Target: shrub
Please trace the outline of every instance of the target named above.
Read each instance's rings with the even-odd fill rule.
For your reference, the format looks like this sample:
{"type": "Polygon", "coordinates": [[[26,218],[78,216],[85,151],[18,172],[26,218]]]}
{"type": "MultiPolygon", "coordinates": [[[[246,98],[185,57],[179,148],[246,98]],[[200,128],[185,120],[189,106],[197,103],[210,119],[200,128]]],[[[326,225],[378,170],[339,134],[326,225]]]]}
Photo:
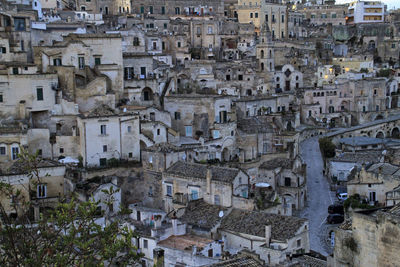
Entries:
{"type": "Polygon", "coordinates": [[[335,151],[336,147],[332,142],[330,138],[324,137],[319,139],[319,146],[323,157],[327,158],[331,158],[335,156],[335,151]]]}

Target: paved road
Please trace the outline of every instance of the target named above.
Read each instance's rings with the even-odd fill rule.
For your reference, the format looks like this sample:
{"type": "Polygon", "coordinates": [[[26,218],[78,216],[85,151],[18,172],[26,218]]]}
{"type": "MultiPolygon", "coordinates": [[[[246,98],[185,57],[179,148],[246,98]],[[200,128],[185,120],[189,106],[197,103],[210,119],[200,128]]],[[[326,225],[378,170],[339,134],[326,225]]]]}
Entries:
{"type": "Polygon", "coordinates": [[[307,165],[307,188],[308,190],[306,207],[299,213],[299,217],[307,218],[309,221],[310,245],[311,249],[320,253],[326,256],[331,253],[331,250],[326,239],[331,227],[327,225],[325,221],[328,214],[327,211],[328,206],[332,204],[335,200],[334,192],[329,191],[329,183],[322,173],[323,169],[323,161],[320,153],[317,136],[303,141],[300,146],[300,152],[302,157],[307,165]]]}

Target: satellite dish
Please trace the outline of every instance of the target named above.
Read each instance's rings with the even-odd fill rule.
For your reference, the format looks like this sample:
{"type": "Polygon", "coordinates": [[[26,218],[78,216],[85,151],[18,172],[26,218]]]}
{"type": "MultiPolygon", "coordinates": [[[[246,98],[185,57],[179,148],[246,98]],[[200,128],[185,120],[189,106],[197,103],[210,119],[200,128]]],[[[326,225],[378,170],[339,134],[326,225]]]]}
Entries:
{"type": "Polygon", "coordinates": [[[224,212],[222,211],[223,210],[219,211],[219,216],[221,219],[224,215],[224,212]]]}

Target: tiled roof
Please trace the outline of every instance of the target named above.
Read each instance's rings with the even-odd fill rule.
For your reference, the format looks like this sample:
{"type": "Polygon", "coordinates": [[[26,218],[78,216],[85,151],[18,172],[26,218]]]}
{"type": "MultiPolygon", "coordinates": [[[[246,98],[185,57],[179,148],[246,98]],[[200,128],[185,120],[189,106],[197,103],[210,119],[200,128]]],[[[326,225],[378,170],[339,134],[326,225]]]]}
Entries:
{"type": "Polygon", "coordinates": [[[222,220],[220,227],[221,229],[239,233],[243,233],[255,236],[265,237],[265,225],[271,225],[271,236],[273,240],[285,241],[293,237],[299,229],[307,220],[300,218],[260,212],[254,211],[249,211],[234,209],[231,213],[222,220]]]}
{"type": "Polygon", "coordinates": [[[210,229],[217,225],[223,219],[218,215],[222,210],[225,217],[227,209],[216,205],[209,204],[205,202],[201,199],[198,200],[190,201],[188,205],[185,210],[185,212],[182,217],[179,218],[181,221],[193,226],[202,228],[206,229],[210,229]]]}
{"type": "Polygon", "coordinates": [[[187,235],[175,236],[173,235],[166,239],[159,242],[158,246],[166,247],[174,249],[183,250],[191,250],[193,246],[195,246],[200,249],[202,249],[208,244],[213,242],[213,240],[206,238],[198,236],[192,235],[187,235]]]}
{"type": "Polygon", "coordinates": [[[265,118],[261,117],[249,117],[251,118],[242,119],[238,120],[237,125],[238,129],[246,133],[273,133],[274,129],[271,122],[267,121],[265,118]]]}
{"type": "Polygon", "coordinates": [[[370,166],[367,171],[370,172],[376,173],[380,173],[384,175],[391,175],[398,176],[394,174],[399,171],[399,166],[394,165],[387,163],[377,163],[370,166]]]}
{"type": "Polygon", "coordinates": [[[172,152],[186,151],[185,150],[185,149],[174,145],[169,143],[159,143],[152,146],[148,147],[142,150],[148,151],[159,152],[167,153],[172,152]]]}
{"type": "Polygon", "coordinates": [[[260,166],[261,169],[273,170],[274,169],[280,167],[288,169],[291,169],[293,161],[289,159],[285,158],[276,158],[274,159],[273,159],[263,162],[260,166]]]}
{"type": "Polygon", "coordinates": [[[289,266],[304,267],[326,267],[327,265],[327,261],[306,255],[304,255],[299,257],[294,260],[295,264],[289,266]]]}
{"type": "Polygon", "coordinates": [[[88,112],[85,116],[86,118],[97,117],[109,116],[113,116],[117,115],[117,114],[114,109],[113,109],[109,106],[105,104],[101,104],[88,112]]]}
{"type": "Polygon", "coordinates": [[[239,257],[232,259],[231,259],[214,264],[210,265],[208,265],[206,266],[215,267],[260,267],[264,266],[264,265],[260,263],[253,258],[249,256],[241,256],[243,257],[239,257]]]}
{"type": "Polygon", "coordinates": [[[206,179],[207,169],[210,168],[212,175],[212,180],[231,183],[241,170],[237,169],[223,167],[209,166],[202,164],[190,163],[179,161],[167,169],[166,173],[179,176],[183,178],[195,178],[206,179]]]}
{"type": "MultiPolygon", "coordinates": [[[[16,160],[9,169],[3,172],[0,169],[0,174],[9,175],[24,174],[28,173],[26,163],[23,162],[19,160],[16,160]]],[[[56,161],[55,161],[47,159],[40,159],[35,167],[40,168],[44,168],[59,167],[64,166],[56,161]]]]}
{"type": "Polygon", "coordinates": [[[350,162],[361,163],[359,164],[366,163],[364,164],[379,162],[379,161],[382,156],[382,151],[373,150],[371,151],[357,151],[356,153],[350,152],[345,152],[338,155],[338,156],[331,160],[331,161],[350,162]]]}

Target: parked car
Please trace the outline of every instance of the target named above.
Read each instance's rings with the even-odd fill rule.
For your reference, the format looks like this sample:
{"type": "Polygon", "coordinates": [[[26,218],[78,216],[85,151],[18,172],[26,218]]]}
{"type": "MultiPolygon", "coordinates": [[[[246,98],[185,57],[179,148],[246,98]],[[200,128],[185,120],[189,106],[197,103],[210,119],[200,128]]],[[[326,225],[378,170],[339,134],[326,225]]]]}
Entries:
{"type": "Polygon", "coordinates": [[[335,205],[330,205],[328,208],[328,213],[331,214],[344,214],[344,208],[342,204],[333,204],[335,205]]]}
{"type": "Polygon", "coordinates": [[[347,200],[348,196],[348,193],[341,193],[337,196],[339,200],[343,201],[347,200]]]}
{"type": "Polygon", "coordinates": [[[342,223],[344,220],[344,216],[341,214],[329,214],[326,220],[327,220],[327,223],[331,224],[335,224],[342,223]]]}

